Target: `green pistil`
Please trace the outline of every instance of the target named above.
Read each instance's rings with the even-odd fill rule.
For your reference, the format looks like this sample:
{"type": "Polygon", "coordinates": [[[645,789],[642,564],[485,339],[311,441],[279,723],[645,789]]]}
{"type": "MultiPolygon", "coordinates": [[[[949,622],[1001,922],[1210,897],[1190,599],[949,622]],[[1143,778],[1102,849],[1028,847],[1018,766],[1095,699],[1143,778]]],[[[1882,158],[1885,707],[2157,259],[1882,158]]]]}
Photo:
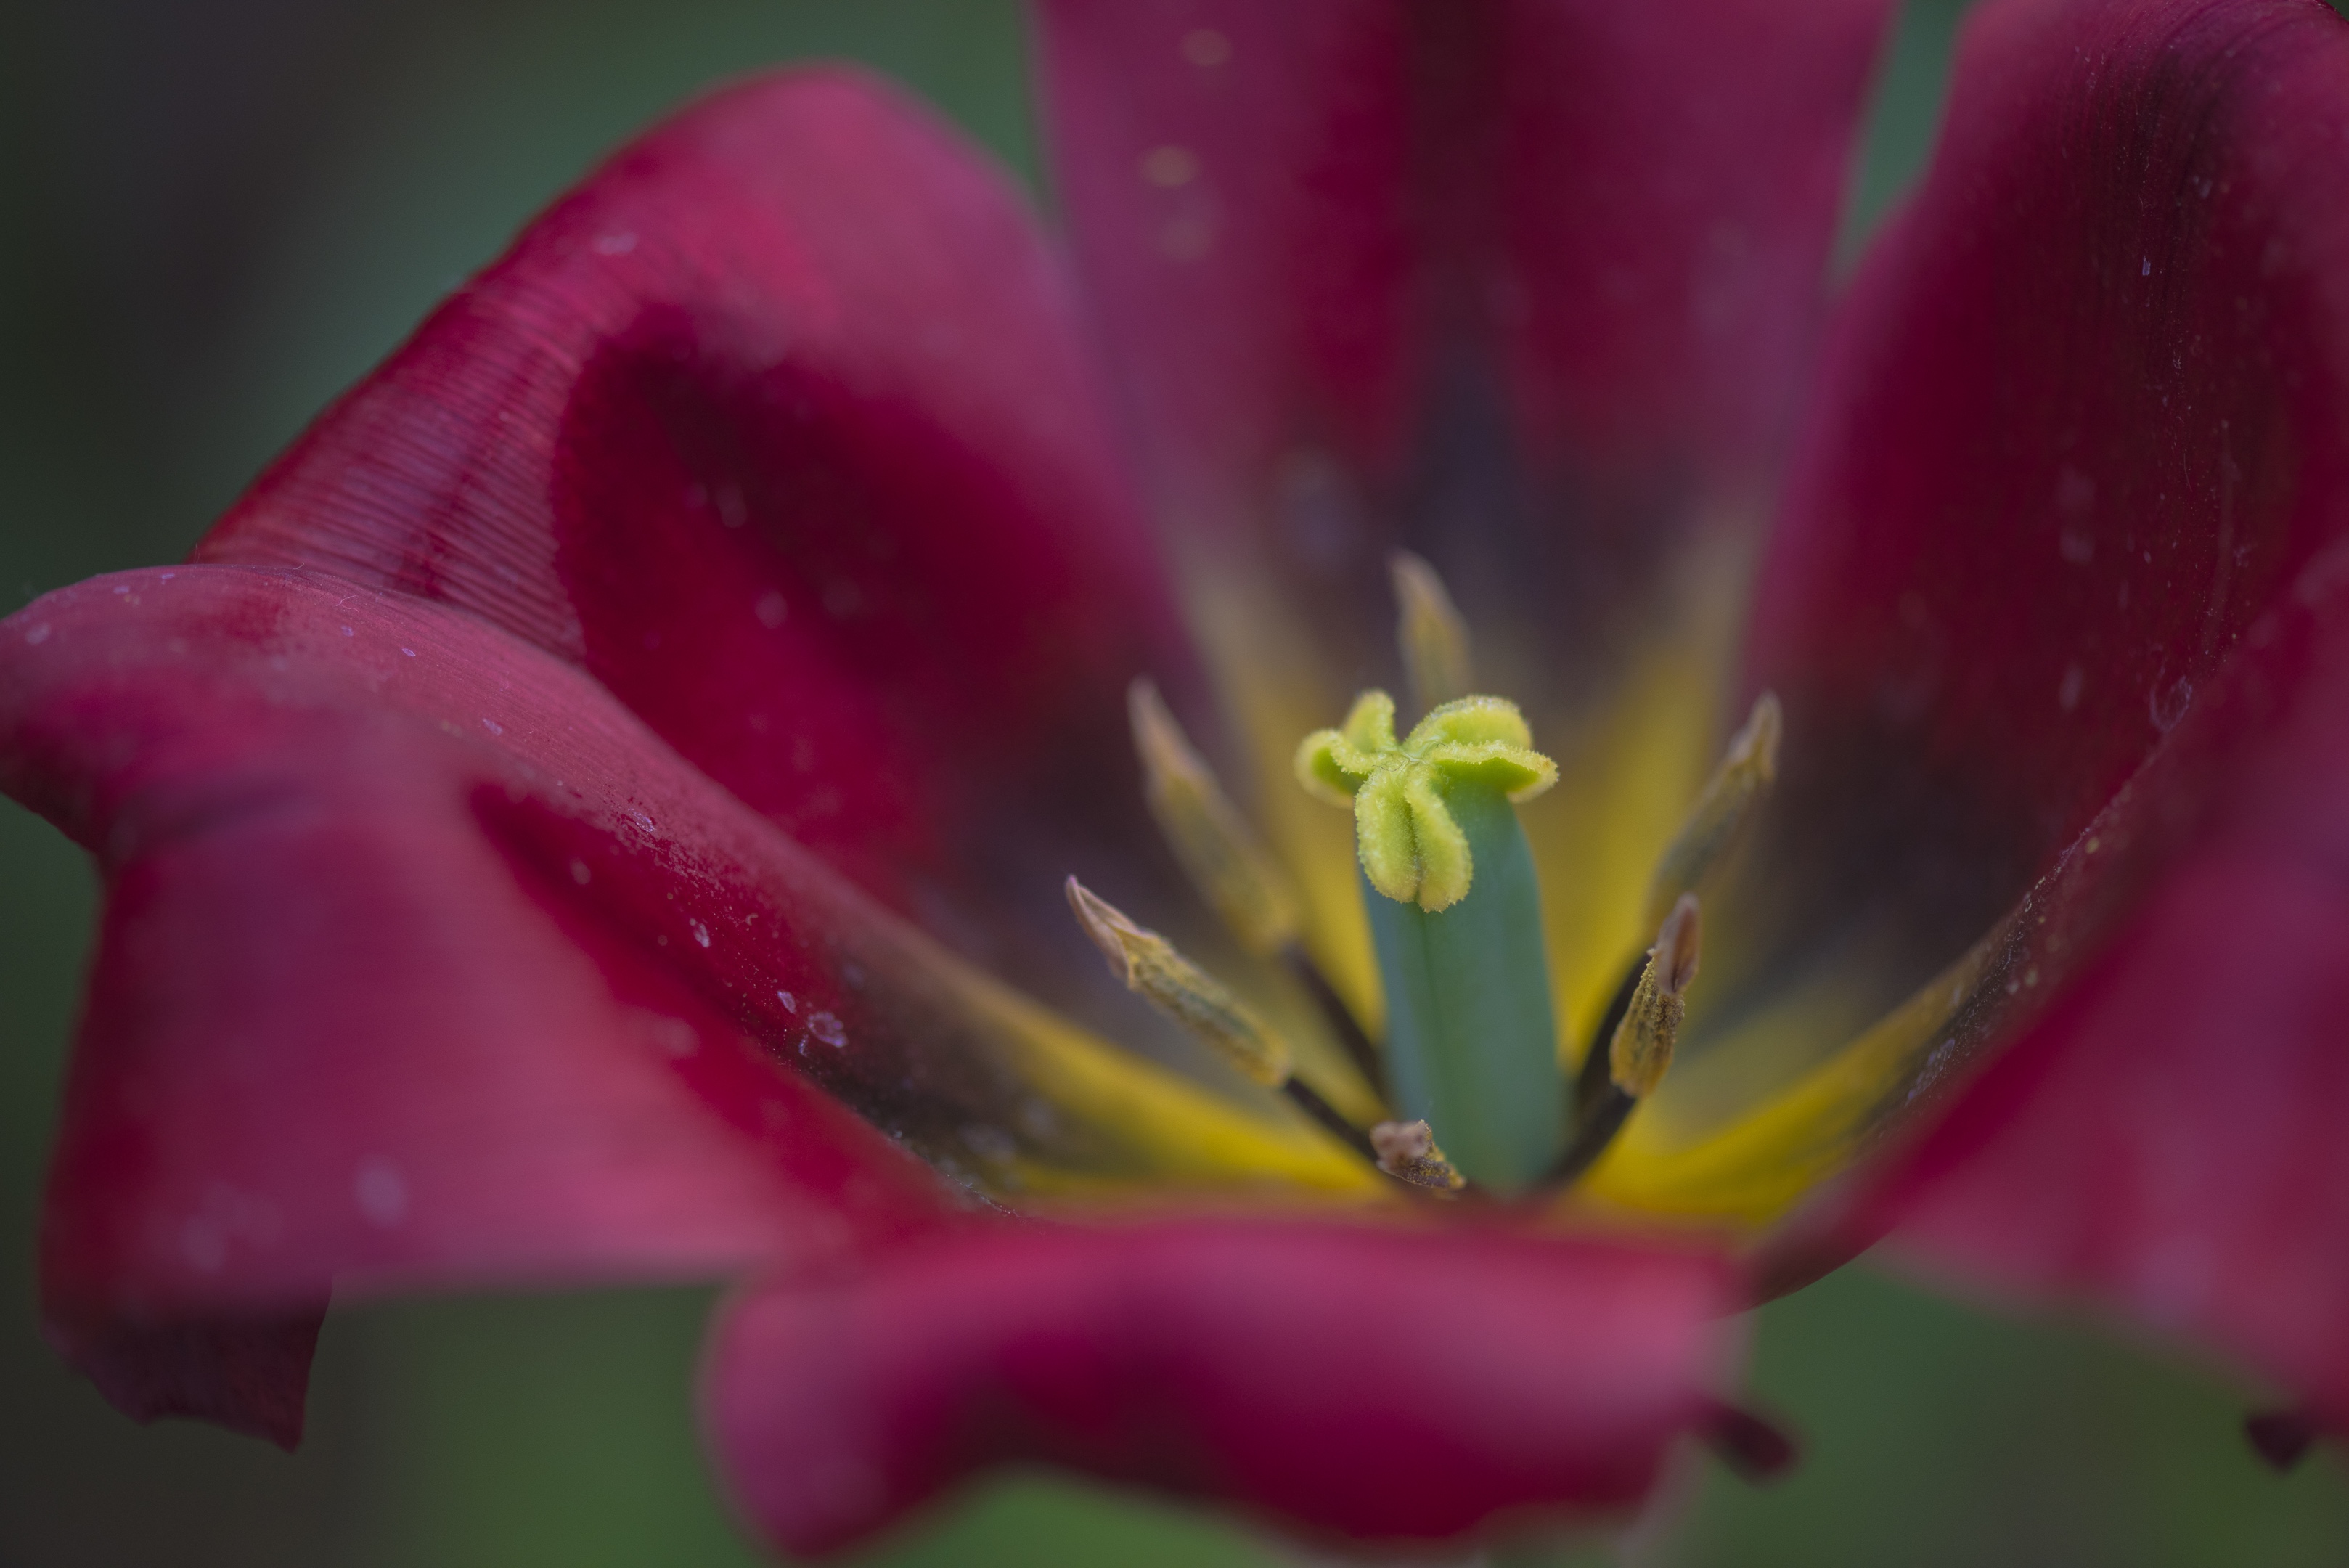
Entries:
{"type": "Polygon", "coordinates": [[[1387,1000],[1386,1066],[1402,1115],[1429,1122],[1454,1166],[1480,1185],[1507,1192],[1531,1185],[1556,1162],[1563,1136],[1565,1087],[1558,1065],[1535,866],[1512,802],[1532,797],[1556,781],[1555,763],[1530,749],[1530,732],[1516,706],[1495,697],[1470,697],[1438,706],[1400,742],[1394,737],[1392,700],[1375,691],[1361,697],[1342,729],[1317,732],[1299,745],[1298,775],[1316,794],[1353,805],[1367,908],[1387,1000]]]}

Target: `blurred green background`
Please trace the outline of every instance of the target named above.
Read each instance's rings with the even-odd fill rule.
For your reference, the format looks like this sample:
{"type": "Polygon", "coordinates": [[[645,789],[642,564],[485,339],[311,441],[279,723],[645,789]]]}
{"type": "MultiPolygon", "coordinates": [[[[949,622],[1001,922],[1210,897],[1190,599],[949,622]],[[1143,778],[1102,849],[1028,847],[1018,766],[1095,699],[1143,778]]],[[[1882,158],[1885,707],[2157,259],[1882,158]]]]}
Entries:
{"type": "MultiPolygon", "coordinates": [[[[97,572],[181,556],[250,473],[603,150],[713,78],[795,56],[854,56],[911,84],[1028,178],[1035,170],[1019,14],[1002,0],[22,0],[0,25],[0,606],[97,572]]],[[[705,1293],[412,1303],[336,1314],[321,1342],[309,1442],[297,1457],[181,1422],[136,1428],[55,1363],[36,1328],[29,1263],[40,1174],[95,899],[83,858],[43,824],[0,802],[0,1564],[704,1565],[750,1563],[697,1452],[688,1391],[705,1293]]],[[[1996,1319],[1850,1271],[1760,1315],[1756,1397],[1806,1435],[1808,1457],[1793,1480],[1757,1490],[1693,1459],[1670,1503],[1619,1547],[1627,1562],[1680,1564],[2349,1564],[2349,1486],[2333,1454],[2279,1480],[2250,1459],[2237,1428],[2248,1396],[2212,1374],[2072,1325],[1996,1319]]],[[[1298,1558],[1225,1521],[1044,1477],[988,1485],[870,1554],[871,1566],[1271,1564],[1298,1558]]],[[[1902,18],[1873,115],[1843,251],[1846,264],[1929,153],[1958,4],[1921,0],[1902,18]]]]}

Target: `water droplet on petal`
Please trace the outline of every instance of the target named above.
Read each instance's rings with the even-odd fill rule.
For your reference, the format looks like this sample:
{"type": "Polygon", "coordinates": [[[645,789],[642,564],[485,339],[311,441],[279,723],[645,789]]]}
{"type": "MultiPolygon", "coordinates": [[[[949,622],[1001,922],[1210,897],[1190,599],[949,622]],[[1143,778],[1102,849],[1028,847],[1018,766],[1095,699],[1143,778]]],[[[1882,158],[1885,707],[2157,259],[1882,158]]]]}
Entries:
{"type": "Polygon", "coordinates": [[[2166,687],[2158,687],[2149,699],[2149,718],[2158,731],[2166,734],[2182,720],[2191,702],[2193,689],[2190,680],[2182,676],[2166,687]]]}
{"type": "Polygon", "coordinates": [[[1157,147],[1145,153],[1139,163],[1139,173],[1147,183],[1164,189],[1174,189],[1190,183],[1199,173],[1199,161],[1187,148],[1171,144],[1157,147]]]}
{"type": "Polygon", "coordinates": [[[1181,49],[1184,58],[1195,67],[1210,68],[1223,65],[1231,58],[1232,47],[1226,35],[1211,28],[1199,28],[1188,33],[1182,41],[1181,49]]]}
{"type": "Polygon", "coordinates": [[[683,1020],[670,1017],[657,1017],[651,1022],[650,1033],[657,1047],[669,1056],[679,1059],[692,1055],[698,1049],[698,1038],[693,1027],[683,1020]]]}
{"type": "Polygon", "coordinates": [[[397,1226],[405,1219],[409,1209],[409,1191],[404,1177],[395,1165],[380,1157],[362,1160],[354,1174],[353,1197],[363,1217],[383,1229],[397,1226]]]}

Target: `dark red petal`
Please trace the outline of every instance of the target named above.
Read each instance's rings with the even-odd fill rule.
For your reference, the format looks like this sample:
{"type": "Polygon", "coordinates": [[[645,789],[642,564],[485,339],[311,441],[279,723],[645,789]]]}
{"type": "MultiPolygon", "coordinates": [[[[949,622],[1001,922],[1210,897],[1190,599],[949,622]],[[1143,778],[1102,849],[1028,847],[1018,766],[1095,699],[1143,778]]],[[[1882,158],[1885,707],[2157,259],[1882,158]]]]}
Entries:
{"type": "Polygon", "coordinates": [[[2337,569],[2260,624],[2176,733],[2180,742],[2231,754],[2213,803],[2153,795],[2140,814],[2157,832],[2166,809],[2191,808],[2195,845],[2146,895],[2120,934],[2039,1022],[1982,1075],[1932,1133],[1877,1177],[1843,1222],[1860,1236],[1899,1223],[1893,1245],[1932,1276],[2046,1299],[2114,1303],[2158,1331],[2211,1343],[2312,1402],[2317,1425],[2349,1422],[2349,597],[2337,569]]]}
{"type": "Polygon", "coordinates": [[[2340,1412],[2349,1401],[2349,631],[2339,593],[2349,489],[2349,28],[2323,6],[2272,0],[2132,5],[2016,0],[1978,13],[1962,50],[1943,149],[1923,192],[1862,275],[1831,359],[1823,422],[1799,478],[1756,618],[1755,677],[1787,696],[1787,824],[1782,867],[1815,867],[1789,940],[1857,920],[1889,886],[1950,946],[1909,955],[1930,972],[2053,865],[2109,860],[2099,893],[2035,935],[2049,986],[2067,966],[2077,978],[1861,1213],[1851,1240],[1917,1204],[1910,1241],[1992,1282],[2113,1303],[2158,1327],[2207,1335],[2340,1412]]]}
{"type": "Polygon", "coordinates": [[[332,581],[240,568],[192,567],[104,578],[49,596],[0,625],[0,783],[97,854],[109,888],[88,1012],[69,1077],[42,1229],[44,1306],[60,1345],[140,1413],[189,1409],[286,1436],[306,1354],[258,1319],[317,1314],[332,1292],[449,1283],[709,1275],[756,1260],[821,1256],[937,1224],[957,1210],[934,1175],[772,1056],[820,1010],[852,1044],[826,1054],[900,1072],[844,975],[857,946],[855,901],[771,827],[683,763],[579,673],[467,616],[332,581]]]}
{"type": "Polygon", "coordinates": [[[1506,1515],[1621,1507],[1646,1492],[1668,1442],[1715,1411],[1705,1392],[1726,1351],[1717,1267],[1700,1256],[1485,1230],[1419,1231],[1260,1220],[1101,1231],[1036,1226],[893,1255],[874,1272],[832,1283],[782,1283],[750,1292],[722,1320],[704,1396],[735,1490],[761,1531],[790,1552],[823,1552],[861,1539],[984,1466],[1038,1460],[1234,1504],[1313,1531],[1368,1540],[1452,1538],[1506,1515]]]}
{"type": "Polygon", "coordinates": [[[100,1316],[67,1323],[53,1315],[47,1331],[57,1353],[85,1374],[112,1405],[142,1423],[170,1415],[202,1418],[293,1450],[303,1437],[308,1371],[326,1310],[323,1300],[313,1309],[275,1316],[227,1315],[141,1326],[100,1316]]]}
{"type": "MultiPolygon", "coordinates": [[[[1886,7],[1875,0],[1789,6],[1726,0],[1669,8],[1550,0],[1433,6],[1362,0],[1261,6],[1185,0],[1125,5],[1050,0],[1041,7],[1044,97],[1074,240],[1134,398],[1165,514],[1185,531],[1246,535],[1309,591],[1350,571],[1374,582],[1398,531],[1433,545],[1438,562],[1511,545],[1478,538],[1495,527],[1599,538],[1764,476],[1806,380],[1855,118],[1886,7]]],[[[1620,592],[1558,578],[1560,539],[1480,562],[1503,596],[1528,548],[1544,566],[1535,595],[1620,592]]]]}
{"type": "MultiPolygon", "coordinates": [[[[1146,670],[1180,680],[1184,657],[1148,537],[1126,495],[1053,256],[1009,183],[952,132],[890,89],[838,70],[756,79],[702,102],[626,149],[543,215],[268,472],[200,548],[202,561],[294,566],[460,607],[584,667],[692,763],[873,892],[1005,944],[1018,929],[984,882],[1028,874],[1030,900],[1081,951],[1056,894],[1060,877],[1152,842],[1133,784],[1123,710],[1125,682],[1146,670]]],[[[1022,974],[1050,967],[1012,953],[1003,961],[1022,974]]]]}

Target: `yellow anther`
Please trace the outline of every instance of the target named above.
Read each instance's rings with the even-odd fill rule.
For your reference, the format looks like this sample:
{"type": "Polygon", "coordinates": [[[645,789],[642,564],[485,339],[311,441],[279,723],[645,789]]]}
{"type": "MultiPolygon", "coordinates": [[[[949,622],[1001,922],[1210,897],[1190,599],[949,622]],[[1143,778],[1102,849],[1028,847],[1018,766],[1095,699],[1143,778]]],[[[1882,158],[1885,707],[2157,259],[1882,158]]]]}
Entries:
{"type": "Polygon", "coordinates": [[[1252,954],[1269,957],[1298,939],[1300,901],[1289,879],[1247,826],[1150,680],[1140,677],[1129,687],[1129,714],[1134,743],[1143,770],[1147,805],[1174,856],[1204,898],[1252,954]]]}
{"type": "Polygon", "coordinates": [[[1466,1186],[1465,1179],[1454,1169],[1433,1138],[1431,1125],[1423,1119],[1408,1122],[1384,1121],[1371,1127],[1369,1136],[1381,1171],[1413,1185],[1445,1191],[1458,1191],[1466,1186]]]}
{"type": "Polygon", "coordinates": [[[1740,840],[1775,780],[1782,727],[1781,707],[1775,694],[1765,691],[1760,696],[1676,835],[1658,862],[1642,924],[1659,924],[1682,894],[1700,889],[1710,874],[1726,860],[1740,840]]]}
{"type": "Polygon", "coordinates": [[[1268,1086],[1279,1086],[1290,1077],[1291,1059],[1288,1045],[1225,986],[1187,960],[1164,936],[1141,927],[1071,877],[1065,884],[1066,895],[1078,920],[1103,954],[1112,973],[1176,1025],[1225,1056],[1245,1075],[1268,1086]]]}
{"type": "Polygon", "coordinates": [[[1473,681],[1470,638],[1467,628],[1440,576],[1427,561],[1413,553],[1400,550],[1390,557],[1391,576],[1399,608],[1398,642],[1413,697],[1422,711],[1472,694],[1473,681]]]}
{"type": "Polygon", "coordinates": [[[1445,803],[1451,791],[1470,785],[1493,789],[1514,802],[1526,801],[1550,787],[1557,779],[1555,762],[1532,749],[1529,727],[1516,705],[1499,698],[1475,695],[1434,708],[1400,743],[1394,738],[1392,699],[1381,691],[1361,695],[1341,728],[1316,732],[1301,741],[1296,760],[1297,777],[1309,791],[1327,800],[1354,806],[1360,862],[1373,888],[1389,898],[1438,913],[1467,896],[1475,871],[1467,840],[1445,803]]]}
{"type": "Polygon", "coordinates": [[[1701,924],[1697,897],[1682,893],[1661,925],[1626,1013],[1609,1044],[1609,1076],[1616,1086],[1635,1099],[1647,1097],[1658,1087],[1667,1073],[1685,1012],[1684,993],[1697,973],[1701,945],[1701,924]]]}

